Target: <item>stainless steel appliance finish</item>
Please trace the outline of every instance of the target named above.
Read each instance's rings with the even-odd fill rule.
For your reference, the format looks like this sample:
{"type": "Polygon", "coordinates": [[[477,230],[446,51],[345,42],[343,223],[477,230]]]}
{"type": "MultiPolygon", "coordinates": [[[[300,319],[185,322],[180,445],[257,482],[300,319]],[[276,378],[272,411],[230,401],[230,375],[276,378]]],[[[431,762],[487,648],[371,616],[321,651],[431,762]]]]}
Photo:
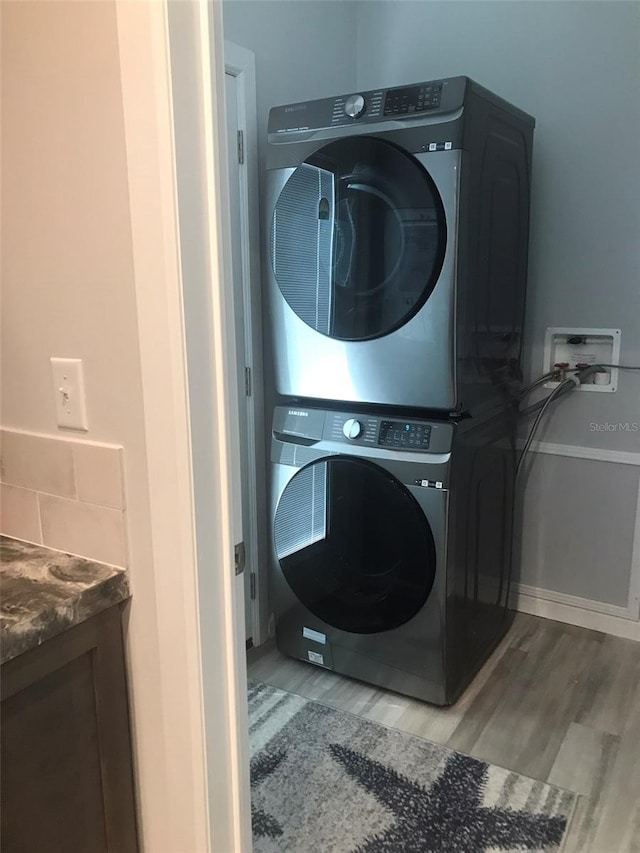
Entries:
{"type": "Polygon", "coordinates": [[[464,76],[410,86],[378,90],[274,108],[270,114],[266,180],[268,284],[277,393],[289,397],[419,408],[447,412],[477,411],[513,399],[521,378],[521,339],[526,283],[530,175],[533,119],[464,76]]]}
{"type": "Polygon", "coordinates": [[[443,705],[454,701],[506,629],[513,494],[514,423],[512,415],[505,411],[478,426],[473,420],[455,424],[353,408],[343,411],[292,404],[275,408],[271,446],[272,596],[278,648],[285,654],[391,690],[443,705]]]}

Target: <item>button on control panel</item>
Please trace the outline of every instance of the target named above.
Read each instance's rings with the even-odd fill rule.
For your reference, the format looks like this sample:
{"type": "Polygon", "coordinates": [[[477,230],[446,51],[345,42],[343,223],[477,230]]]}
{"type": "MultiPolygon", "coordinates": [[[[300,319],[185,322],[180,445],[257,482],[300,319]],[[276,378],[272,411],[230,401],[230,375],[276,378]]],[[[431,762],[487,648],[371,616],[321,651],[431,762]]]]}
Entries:
{"type": "Polygon", "coordinates": [[[428,424],[404,421],[397,421],[381,420],[377,444],[383,446],[427,450],[430,444],[432,427],[428,424]]]}
{"type": "Polygon", "coordinates": [[[414,113],[418,113],[439,108],[442,94],[442,83],[431,83],[425,85],[389,90],[386,95],[384,107],[384,117],[414,113]]]}

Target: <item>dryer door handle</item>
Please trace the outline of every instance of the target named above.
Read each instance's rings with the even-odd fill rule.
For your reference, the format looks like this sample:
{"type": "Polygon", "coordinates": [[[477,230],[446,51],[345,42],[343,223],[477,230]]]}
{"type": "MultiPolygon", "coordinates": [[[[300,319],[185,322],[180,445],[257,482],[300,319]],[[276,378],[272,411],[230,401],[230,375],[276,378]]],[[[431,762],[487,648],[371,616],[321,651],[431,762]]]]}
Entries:
{"type": "Polygon", "coordinates": [[[309,438],[306,437],[288,433],[284,433],[273,429],[272,434],[275,439],[284,443],[293,444],[304,446],[314,446],[320,443],[317,439],[309,438]]]}

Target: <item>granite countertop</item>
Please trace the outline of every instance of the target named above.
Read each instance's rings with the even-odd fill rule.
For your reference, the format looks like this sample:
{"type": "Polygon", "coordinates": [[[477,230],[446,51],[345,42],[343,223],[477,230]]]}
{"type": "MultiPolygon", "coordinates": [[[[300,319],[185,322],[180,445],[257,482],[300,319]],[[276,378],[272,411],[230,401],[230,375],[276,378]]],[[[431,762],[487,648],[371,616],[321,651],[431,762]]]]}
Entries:
{"type": "Polygon", "coordinates": [[[4,663],[106,609],[130,597],[128,578],[125,570],[83,558],[48,549],[44,547],[0,536],[0,663],[4,663]]]}

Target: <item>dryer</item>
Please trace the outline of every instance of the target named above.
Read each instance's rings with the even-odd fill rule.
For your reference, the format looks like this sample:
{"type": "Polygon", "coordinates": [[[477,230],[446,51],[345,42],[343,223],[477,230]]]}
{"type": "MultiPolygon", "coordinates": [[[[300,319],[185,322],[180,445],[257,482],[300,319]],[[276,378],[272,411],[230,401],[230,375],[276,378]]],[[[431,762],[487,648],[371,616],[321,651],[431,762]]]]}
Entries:
{"type": "Polygon", "coordinates": [[[459,412],[512,399],[521,379],[521,343],[526,281],[533,118],[465,77],[458,77],[277,107],[270,111],[266,176],[268,280],[276,391],[286,397],[357,402],[459,412]]]}
{"type": "Polygon", "coordinates": [[[479,425],[472,421],[453,423],[375,413],[360,408],[343,410],[292,405],[275,408],[271,451],[272,473],[271,512],[272,547],[271,602],[275,617],[277,647],[282,653],[391,690],[442,705],[453,702],[509,626],[507,604],[510,572],[514,458],[513,417],[507,410],[479,425]]]}

